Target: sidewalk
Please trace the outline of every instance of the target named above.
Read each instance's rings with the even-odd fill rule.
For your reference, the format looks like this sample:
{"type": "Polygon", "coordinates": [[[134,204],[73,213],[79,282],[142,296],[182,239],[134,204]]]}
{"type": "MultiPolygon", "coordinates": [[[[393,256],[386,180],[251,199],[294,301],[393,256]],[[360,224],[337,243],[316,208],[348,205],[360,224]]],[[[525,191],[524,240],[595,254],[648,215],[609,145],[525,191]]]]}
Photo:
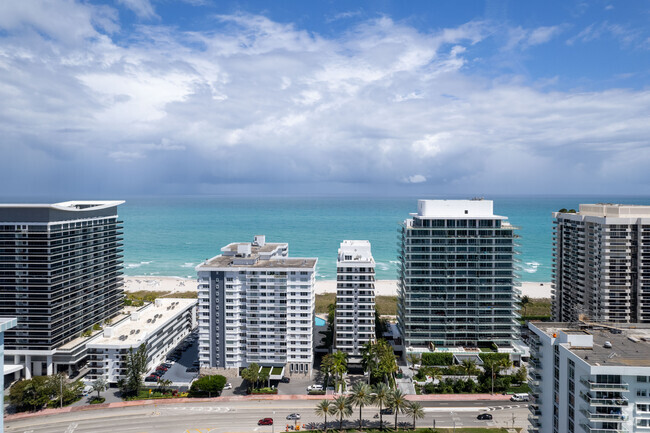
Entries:
{"type": "MultiPolygon", "coordinates": [[[[85,411],[131,407],[157,405],[192,403],[211,402],[220,403],[246,401],[285,400],[313,400],[334,399],[337,395],[250,395],[248,396],[234,396],[207,398],[185,398],[141,400],[125,401],[93,405],[77,406],[70,406],[58,409],[45,409],[39,412],[23,413],[19,413],[5,416],[4,420],[8,421],[43,416],[85,411]]],[[[410,395],[406,396],[407,400],[416,401],[478,401],[487,400],[492,401],[509,400],[511,396],[505,395],[475,394],[432,394],[428,395],[410,395]]]]}

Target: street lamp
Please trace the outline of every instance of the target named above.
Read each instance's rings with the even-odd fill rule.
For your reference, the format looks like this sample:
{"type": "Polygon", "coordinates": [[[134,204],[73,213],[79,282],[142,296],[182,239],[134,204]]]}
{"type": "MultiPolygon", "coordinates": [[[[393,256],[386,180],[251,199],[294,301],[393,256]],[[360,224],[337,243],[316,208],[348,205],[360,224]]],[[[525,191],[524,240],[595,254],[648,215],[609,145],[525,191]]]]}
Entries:
{"type": "MultiPolygon", "coordinates": [[[[272,427],[272,433],[274,433],[274,421],[271,423],[272,427]]],[[[275,418],[275,413],[277,412],[273,411],[272,413],[274,416],[274,420],[275,418]]]]}

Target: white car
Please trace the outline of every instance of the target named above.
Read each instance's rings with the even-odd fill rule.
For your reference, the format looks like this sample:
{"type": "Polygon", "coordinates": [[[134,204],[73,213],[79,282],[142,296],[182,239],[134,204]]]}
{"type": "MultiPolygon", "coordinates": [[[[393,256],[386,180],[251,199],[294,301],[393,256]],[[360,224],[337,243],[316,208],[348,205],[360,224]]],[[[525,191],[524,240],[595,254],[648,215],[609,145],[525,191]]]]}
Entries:
{"type": "Polygon", "coordinates": [[[232,384],[230,383],[226,383],[223,389],[232,389],[232,384]]]}
{"type": "Polygon", "coordinates": [[[316,384],[315,385],[311,385],[307,387],[307,391],[322,391],[324,386],[316,384]]]}

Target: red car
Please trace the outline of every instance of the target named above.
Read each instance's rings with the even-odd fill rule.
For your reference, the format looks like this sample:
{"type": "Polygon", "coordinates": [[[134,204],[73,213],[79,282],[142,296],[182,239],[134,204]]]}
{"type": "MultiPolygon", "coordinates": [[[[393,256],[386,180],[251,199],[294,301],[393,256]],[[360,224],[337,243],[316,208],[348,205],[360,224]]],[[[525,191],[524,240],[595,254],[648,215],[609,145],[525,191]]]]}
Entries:
{"type": "Polygon", "coordinates": [[[167,368],[163,366],[158,366],[157,368],[156,366],[156,371],[168,371],[168,368],[167,368]]]}
{"type": "Polygon", "coordinates": [[[273,425],[273,419],[271,418],[263,418],[258,421],[258,425],[273,425]]]}

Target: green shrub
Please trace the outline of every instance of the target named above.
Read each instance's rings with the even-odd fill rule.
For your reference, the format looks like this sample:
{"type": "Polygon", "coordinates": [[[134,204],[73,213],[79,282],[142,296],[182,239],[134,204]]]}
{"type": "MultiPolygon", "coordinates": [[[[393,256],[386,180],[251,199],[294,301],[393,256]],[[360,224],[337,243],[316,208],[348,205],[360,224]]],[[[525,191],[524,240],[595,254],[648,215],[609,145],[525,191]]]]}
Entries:
{"type": "Polygon", "coordinates": [[[509,359],[509,354],[505,353],[480,352],[479,356],[484,363],[488,360],[492,360],[497,361],[503,359],[509,359]]]}
{"type": "Polygon", "coordinates": [[[453,365],[453,354],[449,353],[444,353],[434,352],[432,353],[422,353],[422,365],[430,366],[447,365],[453,365]]]}
{"type": "Polygon", "coordinates": [[[193,382],[190,388],[189,397],[201,397],[206,396],[210,397],[219,395],[226,383],[226,378],[221,375],[212,375],[208,376],[205,376],[198,379],[193,382]]]}
{"type": "Polygon", "coordinates": [[[98,397],[94,396],[90,401],[89,403],[92,405],[93,404],[100,404],[105,402],[105,398],[103,397],[98,397]]]}
{"type": "Polygon", "coordinates": [[[255,389],[250,393],[254,395],[269,394],[277,394],[279,390],[266,387],[265,388],[255,389]]]}
{"type": "Polygon", "coordinates": [[[308,395],[325,395],[326,393],[326,391],[324,390],[310,390],[308,393],[308,395]]]}

